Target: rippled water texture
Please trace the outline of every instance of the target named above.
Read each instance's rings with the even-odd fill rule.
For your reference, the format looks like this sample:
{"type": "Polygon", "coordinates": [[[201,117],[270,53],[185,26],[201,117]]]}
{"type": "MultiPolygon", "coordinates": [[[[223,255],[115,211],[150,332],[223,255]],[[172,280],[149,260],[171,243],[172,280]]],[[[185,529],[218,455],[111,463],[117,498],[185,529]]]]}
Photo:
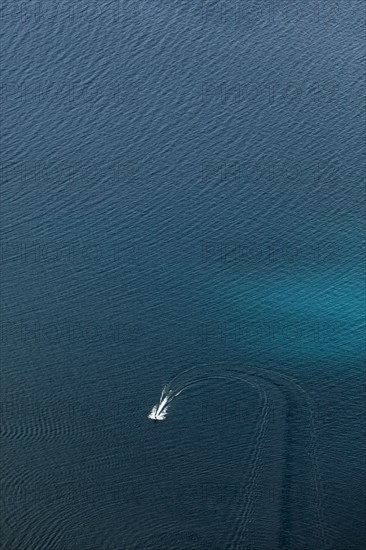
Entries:
{"type": "Polygon", "coordinates": [[[136,0],[15,2],[2,2],[3,35],[1,116],[4,135],[1,160],[2,374],[1,536],[3,550],[133,550],[137,549],[358,550],[365,544],[365,421],[364,398],[365,368],[364,167],[365,5],[364,1],[204,0],[136,0]],[[163,423],[147,418],[163,387],[176,377],[193,384],[174,400],[163,423]],[[239,369],[246,382],[223,376],[230,368],[239,369]],[[186,380],[183,373],[194,366],[194,377],[186,380]]]}

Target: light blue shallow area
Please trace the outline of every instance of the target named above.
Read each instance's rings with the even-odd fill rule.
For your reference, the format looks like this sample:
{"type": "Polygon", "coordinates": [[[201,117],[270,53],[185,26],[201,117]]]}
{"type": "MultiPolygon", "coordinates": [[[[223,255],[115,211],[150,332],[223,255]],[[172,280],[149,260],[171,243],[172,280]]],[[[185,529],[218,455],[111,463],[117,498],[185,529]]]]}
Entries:
{"type": "Polygon", "coordinates": [[[365,446],[364,384],[365,380],[364,147],[364,38],[365,6],[362,1],[315,2],[144,0],[47,2],[3,2],[1,207],[2,319],[2,543],[4,549],[127,550],[183,549],[320,550],[359,550],[364,546],[365,446]],[[175,399],[165,421],[154,424],[147,417],[164,384],[184,370],[195,365],[218,370],[230,365],[256,369],[260,391],[239,382],[207,379],[175,399]]]}

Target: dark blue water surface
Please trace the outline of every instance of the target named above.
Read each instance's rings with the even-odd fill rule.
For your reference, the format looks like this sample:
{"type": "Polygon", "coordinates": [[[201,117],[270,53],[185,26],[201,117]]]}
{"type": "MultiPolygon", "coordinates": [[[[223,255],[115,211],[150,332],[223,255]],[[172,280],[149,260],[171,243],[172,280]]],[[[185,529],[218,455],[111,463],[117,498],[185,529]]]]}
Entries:
{"type": "Polygon", "coordinates": [[[2,365],[2,547],[6,550],[111,550],[134,549],[360,550],[365,542],[365,362],[364,169],[365,3],[361,1],[203,0],[29,1],[3,2],[2,95],[3,142],[1,163],[2,365]],[[202,367],[203,380],[175,399],[165,422],[153,423],[147,417],[165,382],[192,366],[202,367]],[[232,364],[248,373],[254,385],[207,376],[208,369],[222,373],[232,364]]]}

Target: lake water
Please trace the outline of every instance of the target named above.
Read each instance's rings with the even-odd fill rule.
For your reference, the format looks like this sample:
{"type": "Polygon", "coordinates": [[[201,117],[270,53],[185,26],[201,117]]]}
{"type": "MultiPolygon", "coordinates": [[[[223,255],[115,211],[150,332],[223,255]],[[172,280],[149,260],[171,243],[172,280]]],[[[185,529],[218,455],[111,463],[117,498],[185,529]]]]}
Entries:
{"type": "Polygon", "coordinates": [[[134,550],[139,549],[360,550],[365,542],[365,361],[364,168],[365,4],[361,1],[216,1],[160,0],[55,2],[3,2],[2,97],[3,141],[1,167],[2,361],[2,547],[6,550],[134,550]],[[164,385],[179,374],[190,387],[173,401],[165,422],[153,423],[147,418],[164,385]]]}

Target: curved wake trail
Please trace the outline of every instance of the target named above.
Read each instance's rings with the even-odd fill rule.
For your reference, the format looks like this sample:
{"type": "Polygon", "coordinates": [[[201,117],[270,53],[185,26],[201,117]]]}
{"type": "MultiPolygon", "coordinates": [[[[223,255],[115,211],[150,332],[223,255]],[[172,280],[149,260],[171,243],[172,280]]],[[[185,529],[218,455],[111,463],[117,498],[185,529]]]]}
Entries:
{"type": "MultiPolygon", "coordinates": [[[[243,506],[239,514],[240,520],[238,532],[239,536],[239,543],[245,542],[248,524],[253,510],[254,502],[254,493],[259,474],[258,471],[258,466],[261,456],[264,438],[268,422],[268,416],[269,410],[267,393],[259,386],[257,386],[260,392],[261,398],[261,414],[258,422],[259,426],[257,431],[257,435],[253,449],[251,453],[251,465],[249,477],[247,484],[247,488],[246,497],[243,502],[243,506]]],[[[238,541],[235,541],[234,547],[237,548],[238,541]]]]}
{"type": "Polygon", "coordinates": [[[214,367],[192,367],[175,376],[163,389],[159,401],[152,409],[149,415],[149,419],[162,421],[167,417],[168,411],[174,399],[193,386],[211,380],[239,381],[254,387],[258,394],[260,406],[260,411],[256,425],[256,435],[250,455],[250,470],[247,474],[245,483],[246,491],[240,511],[236,511],[236,518],[239,514],[239,527],[233,541],[235,545],[244,543],[247,539],[247,531],[254,505],[254,495],[259,476],[259,465],[266,431],[269,420],[269,403],[268,394],[263,386],[272,391],[277,392],[288,407],[293,402],[299,401],[307,416],[307,430],[308,450],[315,501],[315,520],[318,527],[318,541],[324,549],[329,547],[330,541],[327,537],[327,527],[323,507],[323,500],[321,494],[321,481],[318,462],[314,411],[311,399],[298,382],[285,375],[262,369],[250,368],[244,373],[240,371],[238,366],[229,367],[217,365],[224,369],[219,373],[213,373],[214,367]]]}
{"type": "Polygon", "coordinates": [[[167,416],[168,410],[174,399],[189,388],[198,384],[199,383],[214,379],[229,380],[238,380],[242,382],[246,382],[254,387],[256,386],[243,377],[228,373],[220,375],[207,375],[207,376],[194,379],[175,389],[173,389],[173,384],[177,383],[178,377],[192,370],[198,368],[196,367],[191,368],[174,378],[168,385],[164,386],[160,399],[158,404],[154,405],[148,417],[150,419],[163,421],[167,416]]]}

